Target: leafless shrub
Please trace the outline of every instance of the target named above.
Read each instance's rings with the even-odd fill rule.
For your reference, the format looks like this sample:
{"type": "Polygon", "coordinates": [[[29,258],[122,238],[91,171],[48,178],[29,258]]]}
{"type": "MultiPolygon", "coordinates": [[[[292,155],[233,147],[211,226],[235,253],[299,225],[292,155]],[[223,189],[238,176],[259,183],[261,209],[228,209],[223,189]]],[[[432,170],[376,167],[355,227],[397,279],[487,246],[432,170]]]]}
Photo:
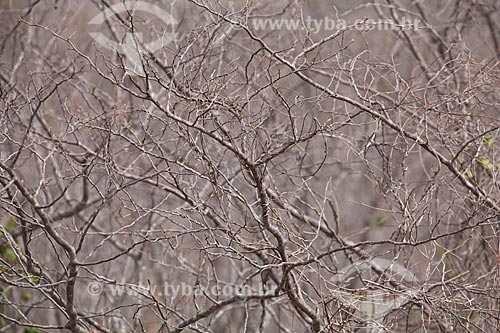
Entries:
{"type": "Polygon", "coordinates": [[[2,4],[0,88],[1,101],[0,192],[2,224],[0,244],[1,332],[374,332],[497,332],[499,325],[499,142],[499,5],[494,1],[416,1],[394,0],[333,4],[279,1],[148,1],[136,11],[131,2],[92,0],[79,2],[47,1],[6,2],[2,4]]]}

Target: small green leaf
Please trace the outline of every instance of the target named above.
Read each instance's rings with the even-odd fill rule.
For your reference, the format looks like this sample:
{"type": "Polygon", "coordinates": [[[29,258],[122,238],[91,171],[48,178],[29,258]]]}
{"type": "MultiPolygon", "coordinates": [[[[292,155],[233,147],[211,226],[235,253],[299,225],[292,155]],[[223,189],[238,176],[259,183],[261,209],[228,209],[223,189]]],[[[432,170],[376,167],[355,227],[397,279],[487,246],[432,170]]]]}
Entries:
{"type": "Polygon", "coordinates": [[[386,226],[390,219],[389,216],[385,215],[377,215],[374,220],[373,222],[377,227],[381,227],[386,226]]]}
{"type": "Polygon", "coordinates": [[[21,299],[26,302],[28,302],[31,298],[31,293],[28,291],[23,291],[21,294],[21,299]]]}
{"type": "Polygon", "coordinates": [[[40,277],[38,275],[30,273],[29,276],[30,279],[32,283],[37,284],[39,283],[40,277]]]}
{"type": "Polygon", "coordinates": [[[8,232],[10,232],[17,227],[17,225],[15,221],[12,217],[9,217],[9,218],[6,223],[5,222],[4,229],[8,232]]]}
{"type": "Polygon", "coordinates": [[[362,299],[364,300],[366,295],[366,291],[361,289],[358,289],[353,292],[357,297],[357,298],[362,299]]]}
{"type": "Polygon", "coordinates": [[[383,83],[378,87],[378,91],[382,93],[388,93],[394,90],[388,85],[383,83]]]}
{"type": "Polygon", "coordinates": [[[12,248],[7,248],[5,251],[5,252],[4,256],[7,262],[11,264],[15,264],[17,262],[18,258],[16,254],[12,248]]]}
{"type": "Polygon", "coordinates": [[[23,332],[24,333],[38,333],[41,331],[38,328],[34,327],[26,327],[23,332]]]}
{"type": "Polygon", "coordinates": [[[488,159],[485,157],[480,157],[482,158],[478,158],[477,161],[480,166],[486,169],[493,170],[495,169],[495,165],[488,159]]]}
{"type": "Polygon", "coordinates": [[[473,180],[473,173],[471,169],[470,168],[466,168],[468,169],[466,170],[464,175],[466,179],[467,178],[469,180],[473,180]]]}
{"type": "Polygon", "coordinates": [[[493,135],[492,134],[488,134],[482,137],[482,143],[485,148],[487,148],[493,144],[495,139],[493,135]]]}

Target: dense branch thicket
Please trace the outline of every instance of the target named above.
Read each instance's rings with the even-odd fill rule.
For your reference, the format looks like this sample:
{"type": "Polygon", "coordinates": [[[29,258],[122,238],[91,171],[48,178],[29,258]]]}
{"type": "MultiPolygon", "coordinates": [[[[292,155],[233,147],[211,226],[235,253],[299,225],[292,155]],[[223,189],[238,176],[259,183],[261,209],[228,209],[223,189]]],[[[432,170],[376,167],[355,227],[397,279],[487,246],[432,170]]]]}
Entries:
{"type": "Polygon", "coordinates": [[[133,7],[133,1],[90,0],[82,1],[2,1],[0,30],[0,332],[21,332],[497,332],[500,327],[500,194],[499,190],[500,4],[494,0],[389,0],[320,2],[237,0],[144,1],[152,11],[133,7]]]}

